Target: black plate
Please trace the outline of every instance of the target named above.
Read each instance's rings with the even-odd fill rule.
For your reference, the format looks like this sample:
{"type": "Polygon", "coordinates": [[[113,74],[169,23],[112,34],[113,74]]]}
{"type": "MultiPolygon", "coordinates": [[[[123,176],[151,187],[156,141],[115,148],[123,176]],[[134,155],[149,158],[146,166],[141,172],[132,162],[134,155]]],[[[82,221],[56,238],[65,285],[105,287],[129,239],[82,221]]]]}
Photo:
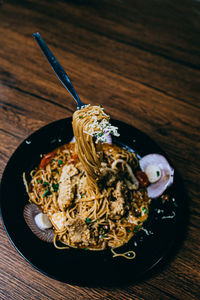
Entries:
{"type": "MultiPolygon", "coordinates": [[[[47,153],[59,146],[70,141],[73,136],[71,123],[72,118],[59,120],[44,127],[34,133],[21,144],[10,159],[7,165],[2,178],[0,196],[1,213],[5,229],[11,241],[22,256],[32,265],[46,275],[65,282],[80,284],[106,284],[111,285],[135,280],[154,267],[159,261],[163,259],[175,243],[183,227],[183,199],[182,186],[178,179],[177,173],[175,170],[175,180],[173,186],[165,192],[169,195],[169,200],[163,204],[161,199],[154,199],[151,204],[149,218],[145,225],[145,229],[149,230],[147,235],[143,229],[137,233],[127,245],[115,251],[121,252],[132,250],[136,251],[136,258],[133,260],[128,260],[122,257],[113,258],[110,250],[98,251],[93,251],[73,249],[67,250],[57,250],[53,245],[41,241],[32,233],[26,224],[23,217],[23,209],[28,200],[22,178],[24,170],[27,174],[40,162],[40,153],[47,153]],[[164,216],[171,216],[175,214],[174,218],[161,218],[164,216]]],[[[166,157],[165,153],[145,134],[131,126],[116,120],[112,120],[112,124],[119,128],[120,138],[113,141],[127,146],[135,151],[141,157],[150,153],[158,153],[162,154],[166,157]]]]}

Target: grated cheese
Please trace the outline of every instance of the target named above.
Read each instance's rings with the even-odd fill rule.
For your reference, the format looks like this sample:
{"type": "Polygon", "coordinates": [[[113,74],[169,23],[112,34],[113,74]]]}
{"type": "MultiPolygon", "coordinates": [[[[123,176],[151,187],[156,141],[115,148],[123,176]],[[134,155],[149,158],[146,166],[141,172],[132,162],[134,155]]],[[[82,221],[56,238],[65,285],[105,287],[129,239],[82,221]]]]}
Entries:
{"type": "MultiPolygon", "coordinates": [[[[87,112],[87,115],[91,115],[91,117],[92,123],[88,124],[86,128],[83,132],[95,138],[95,141],[96,143],[101,142],[103,143],[107,141],[107,136],[112,135],[117,136],[121,135],[118,132],[118,127],[114,126],[112,126],[106,118],[110,118],[109,117],[102,109],[101,114],[102,115],[106,117],[101,120],[101,121],[98,120],[99,112],[99,107],[99,106],[93,106],[94,108],[98,108],[98,109],[94,110],[91,112],[87,112]]],[[[89,104],[81,107],[80,109],[90,106],[90,104],[89,104]]]]}
{"type": "Polygon", "coordinates": [[[115,126],[113,126],[105,119],[104,119],[100,122],[99,123],[96,116],[93,116],[92,118],[93,122],[89,127],[87,131],[83,131],[86,133],[96,138],[96,143],[100,142],[99,141],[103,143],[104,142],[106,141],[106,137],[111,134],[115,136],[119,136],[120,135],[117,130],[119,129],[115,126]]]}

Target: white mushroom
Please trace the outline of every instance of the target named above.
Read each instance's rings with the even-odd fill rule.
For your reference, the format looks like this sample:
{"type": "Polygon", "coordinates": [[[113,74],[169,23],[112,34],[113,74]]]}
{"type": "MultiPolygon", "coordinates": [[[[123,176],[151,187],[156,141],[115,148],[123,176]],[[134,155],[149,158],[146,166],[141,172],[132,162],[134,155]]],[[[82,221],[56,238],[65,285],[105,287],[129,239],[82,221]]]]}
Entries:
{"type": "Polygon", "coordinates": [[[112,163],[111,168],[114,169],[118,170],[118,169],[117,165],[120,164],[125,166],[128,172],[130,178],[132,182],[132,187],[131,189],[137,190],[139,186],[139,183],[137,179],[133,173],[132,169],[127,162],[122,159],[117,159],[112,163]]]}

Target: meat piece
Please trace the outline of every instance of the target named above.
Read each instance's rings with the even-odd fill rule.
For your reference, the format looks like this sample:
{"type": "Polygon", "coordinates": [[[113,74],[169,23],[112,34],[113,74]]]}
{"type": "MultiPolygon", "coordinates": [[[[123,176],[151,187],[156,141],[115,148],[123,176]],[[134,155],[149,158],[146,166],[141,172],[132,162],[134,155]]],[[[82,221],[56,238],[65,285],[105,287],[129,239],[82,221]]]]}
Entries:
{"type": "Polygon", "coordinates": [[[110,215],[112,219],[118,219],[122,216],[123,216],[125,211],[124,208],[124,199],[121,197],[120,197],[115,201],[111,202],[110,207],[111,213],[110,215]]]}
{"type": "Polygon", "coordinates": [[[111,217],[111,218],[115,219],[119,219],[125,212],[124,205],[125,203],[126,187],[123,183],[122,181],[118,181],[116,186],[116,190],[113,191],[113,195],[116,199],[116,200],[110,203],[111,217]]]}
{"type": "MultiPolygon", "coordinates": [[[[78,174],[78,169],[72,164],[68,165],[66,165],[62,168],[64,169],[65,168],[64,172],[68,174],[68,176],[72,177],[78,174]]],[[[63,174],[63,169],[62,172],[63,174]]]]}
{"type": "Polygon", "coordinates": [[[50,216],[49,217],[53,225],[56,229],[60,231],[60,230],[64,229],[64,228],[66,224],[66,213],[64,212],[57,212],[55,213],[50,216]]]}
{"type": "Polygon", "coordinates": [[[67,224],[68,233],[72,243],[74,244],[81,243],[85,246],[88,246],[89,244],[90,236],[90,232],[85,223],[86,222],[79,218],[76,218],[78,219],[68,221],[67,224]]]}
{"type": "Polygon", "coordinates": [[[116,189],[113,193],[113,196],[117,199],[120,197],[124,198],[124,194],[126,190],[126,186],[124,185],[122,181],[118,181],[116,185],[116,189]]]}
{"type": "Polygon", "coordinates": [[[129,190],[135,190],[137,186],[133,183],[130,181],[126,179],[125,180],[126,184],[129,190]]]}
{"type": "Polygon", "coordinates": [[[73,198],[74,200],[75,184],[72,183],[72,177],[78,174],[78,170],[73,166],[75,165],[65,165],[62,169],[62,171],[59,183],[58,198],[58,204],[60,209],[63,210],[71,205],[73,198]]]}

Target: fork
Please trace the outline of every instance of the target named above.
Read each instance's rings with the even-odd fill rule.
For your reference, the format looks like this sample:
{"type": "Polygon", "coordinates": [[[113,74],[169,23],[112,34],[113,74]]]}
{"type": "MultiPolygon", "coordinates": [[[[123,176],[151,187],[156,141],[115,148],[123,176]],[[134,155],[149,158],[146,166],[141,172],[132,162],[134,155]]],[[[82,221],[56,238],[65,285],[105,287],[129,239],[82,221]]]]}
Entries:
{"type": "Polygon", "coordinates": [[[64,86],[72,96],[76,102],[77,104],[77,108],[79,109],[83,106],[85,105],[80,99],[72,84],[72,83],[69,77],[54,55],[48,47],[47,45],[44,41],[41,36],[38,32],[34,33],[33,32],[33,36],[43,52],[43,53],[47,59],[55,73],[64,86]]]}

